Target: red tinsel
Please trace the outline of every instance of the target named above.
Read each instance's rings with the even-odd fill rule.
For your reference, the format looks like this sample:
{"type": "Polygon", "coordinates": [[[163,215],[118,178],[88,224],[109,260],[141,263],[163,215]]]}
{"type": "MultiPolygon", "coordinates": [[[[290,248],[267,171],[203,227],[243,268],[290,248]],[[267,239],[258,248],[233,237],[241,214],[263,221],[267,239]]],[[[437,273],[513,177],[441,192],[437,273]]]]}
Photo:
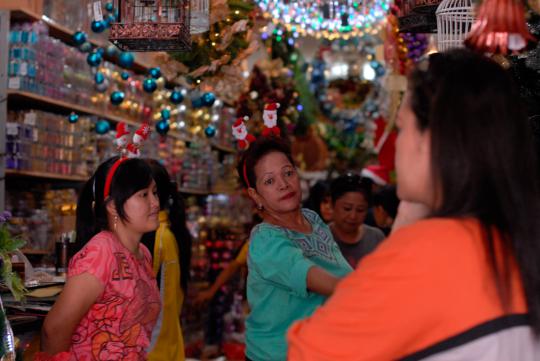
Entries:
{"type": "Polygon", "coordinates": [[[526,47],[528,41],[535,41],[535,38],[529,33],[526,23],[523,3],[519,0],[485,0],[479,8],[478,13],[478,17],[465,41],[467,47],[483,52],[507,54],[509,50],[513,52],[518,51],[526,47]]]}

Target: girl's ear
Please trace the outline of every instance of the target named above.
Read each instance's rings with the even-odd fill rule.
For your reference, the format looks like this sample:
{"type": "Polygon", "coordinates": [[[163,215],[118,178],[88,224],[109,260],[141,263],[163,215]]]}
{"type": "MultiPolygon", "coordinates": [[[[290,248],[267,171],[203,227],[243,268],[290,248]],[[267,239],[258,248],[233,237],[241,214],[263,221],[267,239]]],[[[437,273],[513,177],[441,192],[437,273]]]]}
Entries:
{"type": "Polygon", "coordinates": [[[108,213],[114,217],[117,217],[118,215],[118,213],[115,204],[112,200],[106,202],[106,209],[108,213]]]}
{"type": "Polygon", "coordinates": [[[247,189],[247,191],[248,195],[256,205],[257,207],[263,204],[263,200],[262,198],[257,192],[254,188],[251,187],[247,189]]]}

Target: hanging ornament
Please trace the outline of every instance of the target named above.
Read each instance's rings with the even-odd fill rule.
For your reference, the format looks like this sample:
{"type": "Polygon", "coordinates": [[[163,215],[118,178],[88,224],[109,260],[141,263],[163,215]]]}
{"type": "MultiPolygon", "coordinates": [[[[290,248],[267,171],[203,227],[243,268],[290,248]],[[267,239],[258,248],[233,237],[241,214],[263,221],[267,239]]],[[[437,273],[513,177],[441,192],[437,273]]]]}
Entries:
{"type": "Polygon", "coordinates": [[[79,50],[84,53],[88,53],[92,51],[92,44],[88,42],[84,42],[81,46],[80,44],[79,50]]]}
{"type": "Polygon", "coordinates": [[[169,132],[170,128],[169,122],[166,120],[160,120],[160,121],[156,123],[156,130],[160,135],[165,136],[169,132]]]}
{"type": "Polygon", "coordinates": [[[157,88],[161,90],[164,89],[165,85],[165,81],[164,77],[160,77],[154,81],[156,81],[157,88]]]}
{"type": "Polygon", "coordinates": [[[77,123],[79,119],[79,115],[73,112],[68,116],[68,119],[69,123],[73,124],[77,123]]]}
{"type": "Polygon", "coordinates": [[[182,93],[178,91],[172,91],[170,97],[170,101],[174,104],[180,104],[184,99],[184,97],[182,93]]]}
{"type": "Polygon", "coordinates": [[[102,135],[107,134],[110,130],[110,123],[106,120],[102,119],[97,122],[95,126],[95,130],[97,134],[102,135]]]}
{"type": "Polygon", "coordinates": [[[216,128],[214,126],[210,125],[205,129],[205,134],[207,138],[213,138],[216,134],[216,128]]]}
{"type": "Polygon", "coordinates": [[[124,80],[128,80],[130,77],[130,76],[129,72],[125,71],[124,70],[121,74],[121,78],[124,80]]]}
{"type": "Polygon", "coordinates": [[[192,99],[192,107],[196,109],[199,108],[203,107],[204,105],[203,101],[201,97],[197,97],[192,99]]]}
{"type": "Polygon", "coordinates": [[[106,49],[106,55],[111,58],[116,57],[118,54],[118,48],[114,45],[109,45],[106,49]]]}
{"type": "Polygon", "coordinates": [[[87,60],[88,65],[93,66],[99,66],[102,60],[102,55],[97,52],[93,52],[89,54],[88,53],[87,60]]]}
{"type": "Polygon", "coordinates": [[[113,12],[114,8],[113,3],[111,2],[109,2],[105,4],[105,10],[109,12],[113,12]]]}
{"type": "Polygon", "coordinates": [[[101,33],[105,30],[106,26],[105,22],[103,21],[94,20],[91,24],[91,28],[94,33],[101,33]]]}
{"type": "Polygon", "coordinates": [[[75,45],[80,46],[86,42],[87,38],[86,32],[78,31],[73,34],[72,38],[75,45]]]}
{"type": "Polygon", "coordinates": [[[148,78],[144,80],[143,85],[143,89],[148,93],[153,93],[157,88],[157,84],[155,79],[151,78],[148,78]]]}
{"type": "Polygon", "coordinates": [[[210,92],[209,92],[202,94],[202,99],[203,105],[207,107],[211,107],[213,105],[216,100],[216,98],[214,94],[210,92]]]}
{"type": "Polygon", "coordinates": [[[104,22],[107,28],[110,28],[111,24],[116,22],[116,17],[112,14],[110,14],[105,17],[104,22]]]}
{"type": "Polygon", "coordinates": [[[103,92],[107,91],[109,84],[107,79],[105,79],[102,83],[98,83],[94,84],[94,87],[96,91],[100,93],[105,93],[103,92]]]}
{"type": "Polygon", "coordinates": [[[95,83],[97,84],[101,84],[105,81],[105,77],[103,73],[98,71],[94,76],[95,83]]]}
{"type": "Polygon", "coordinates": [[[111,104],[115,105],[119,105],[123,102],[125,98],[125,94],[123,92],[119,91],[113,91],[110,96],[110,100],[111,104]]]}
{"type": "Polygon", "coordinates": [[[159,67],[154,67],[149,70],[149,73],[152,78],[157,79],[161,77],[161,71],[159,67]]]}
{"type": "Polygon", "coordinates": [[[100,47],[95,50],[103,57],[105,55],[106,51],[103,47],[100,47]]]}
{"type": "Polygon", "coordinates": [[[169,109],[165,108],[161,110],[161,118],[164,120],[169,120],[171,115],[171,113],[169,109]]]}
{"type": "Polygon", "coordinates": [[[130,52],[122,52],[119,57],[119,65],[124,68],[126,68],[128,69],[132,67],[134,63],[134,55],[130,52]]]}

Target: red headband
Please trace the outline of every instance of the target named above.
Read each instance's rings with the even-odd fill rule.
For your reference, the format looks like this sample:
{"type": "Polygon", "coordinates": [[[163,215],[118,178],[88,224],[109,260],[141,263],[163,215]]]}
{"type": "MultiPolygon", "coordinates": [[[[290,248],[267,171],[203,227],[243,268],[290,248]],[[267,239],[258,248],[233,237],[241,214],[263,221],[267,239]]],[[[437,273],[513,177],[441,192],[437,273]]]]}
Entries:
{"type": "Polygon", "coordinates": [[[243,168],[243,176],[246,183],[249,189],[250,188],[251,188],[247,174],[246,165],[246,161],[244,161],[243,168]]]}
{"type": "Polygon", "coordinates": [[[112,181],[114,175],[121,163],[122,163],[129,158],[123,157],[122,157],[116,161],[109,170],[107,174],[107,175],[104,188],[104,201],[105,199],[106,201],[110,194],[110,190],[112,181]]]}

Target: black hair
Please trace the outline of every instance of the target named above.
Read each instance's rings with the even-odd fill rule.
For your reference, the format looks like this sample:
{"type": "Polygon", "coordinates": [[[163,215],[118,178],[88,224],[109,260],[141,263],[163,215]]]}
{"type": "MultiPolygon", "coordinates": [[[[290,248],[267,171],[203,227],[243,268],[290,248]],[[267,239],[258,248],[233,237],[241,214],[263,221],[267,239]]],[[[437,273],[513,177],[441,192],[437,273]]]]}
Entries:
{"type": "Polygon", "coordinates": [[[515,256],[525,292],[531,323],[536,333],[540,335],[540,223],[540,196],[536,156],[528,123],[517,89],[509,73],[492,60],[468,50],[462,49],[431,55],[427,70],[417,69],[410,76],[411,105],[417,119],[417,126],[421,131],[429,129],[431,137],[431,169],[436,188],[440,190],[433,215],[439,217],[475,217],[481,223],[490,267],[493,271],[500,300],[504,307],[508,308],[511,296],[511,265],[515,256]],[[501,236],[502,255],[496,252],[495,231],[501,236]]]}
{"type": "Polygon", "coordinates": [[[74,251],[78,251],[95,235],[104,230],[110,230],[107,214],[106,205],[110,201],[114,202],[119,218],[124,221],[129,221],[125,213],[124,206],[125,202],[134,194],[139,191],[148,187],[152,181],[152,176],[150,168],[142,159],[129,159],[122,162],[116,170],[112,179],[109,196],[104,200],[104,190],[106,178],[112,166],[118,159],[118,157],[113,157],[102,163],[97,169],[90,179],[86,182],[81,191],[78,200],[76,215],[76,243],[74,251]]]}
{"type": "MultiPolygon", "coordinates": [[[[161,210],[167,210],[169,215],[170,228],[177,242],[179,253],[179,259],[181,275],[180,283],[183,290],[186,291],[190,276],[192,237],[186,225],[186,214],[184,201],[177,189],[176,183],[171,180],[169,174],[164,166],[156,160],[150,159],[146,160],[152,171],[152,176],[156,183],[158,196],[161,210]]],[[[147,233],[143,237],[143,243],[149,247],[151,252],[153,253],[156,231],[147,233]]]]}
{"type": "Polygon", "coordinates": [[[361,193],[364,197],[367,203],[371,205],[371,190],[364,180],[361,176],[357,174],[348,173],[339,176],[332,181],[330,187],[330,193],[333,203],[346,194],[346,193],[353,192],[361,193]]]}
{"type": "Polygon", "coordinates": [[[308,198],[303,202],[303,207],[314,211],[323,219],[321,212],[321,205],[326,199],[330,197],[330,184],[326,181],[317,181],[310,189],[308,198]]]}
{"type": "Polygon", "coordinates": [[[249,148],[242,153],[237,164],[237,171],[242,185],[246,188],[253,187],[251,188],[256,188],[256,180],[255,167],[260,159],[272,152],[276,152],[284,154],[294,167],[294,161],[291,152],[291,148],[289,142],[282,138],[273,136],[261,136],[254,141],[254,142],[250,144],[249,148]]]}
{"type": "Polygon", "coordinates": [[[396,219],[397,211],[400,201],[397,195],[396,186],[384,186],[372,196],[372,207],[381,206],[384,210],[391,218],[396,219]]]}

